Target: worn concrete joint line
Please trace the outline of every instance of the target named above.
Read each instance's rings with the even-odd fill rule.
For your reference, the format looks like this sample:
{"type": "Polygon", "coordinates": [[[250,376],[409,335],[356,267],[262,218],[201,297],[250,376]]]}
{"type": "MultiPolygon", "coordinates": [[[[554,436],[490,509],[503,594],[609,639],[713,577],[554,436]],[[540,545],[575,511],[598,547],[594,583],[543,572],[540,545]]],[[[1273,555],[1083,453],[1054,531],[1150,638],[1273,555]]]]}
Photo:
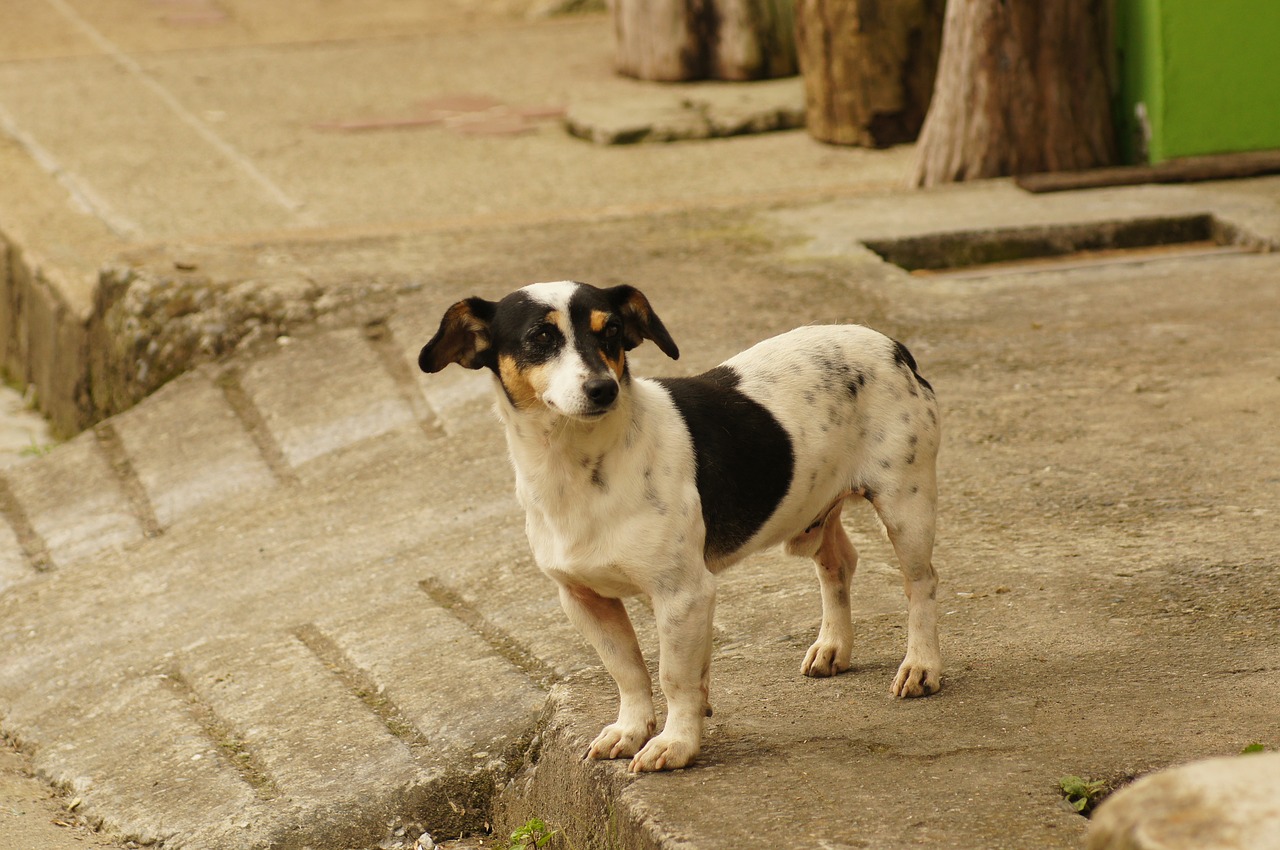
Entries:
{"type": "Polygon", "coordinates": [[[313,624],[307,623],[293,629],[293,636],[324,664],[383,724],[391,734],[413,748],[429,745],[429,741],[392,701],[385,697],[374,678],[350,659],[337,643],[313,624]]]}
{"type": "Polygon", "coordinates": [[[115,475],[132,510],[147,537],[157,537],[163,532],[151,502],[117,431],[109,421],[95,425],[94,434],[97,444],[115,475]]]}
{"type": "Polygon", "coordinates": [[[381,364],[410,408],[415,419],[429,437],[444,437],[445,433],[440,418],[430,407],[419,390],[412,368],[405,360],[395,343],[390,326],[383,319],[365,325],[364,336],[377,355],[381,364]]]}
{"type": "Polygon", "coordinates": [[[175,668],[168,671],[163,675],[161,681],[187,709],[191,718],[204,734],[213,744],[216,751],[236,772],[260,801],[267,802],[280,797],[280,792],[267,769],[247,746],[243,738],[202,699],[185,676],[175,668]]]}
{"type": "Polygon", "coordinates": [[[239,372],[232,367],[219,374],[216,382],[222,390],[225,398],[258,450],[265,464],[280,483],[294,486],[299,480],[286,458],[280,445],[272,434],[264,416],[242,386],[239,372]]]}
{"type": "Polygon", "coordinates": [[[46,0],[46,2],[91,41],[104,54],[161,100],[177,119],[185,124],[253,182],[276,203],[291,213],[298,214],[303,205],[289,196],[245,155],[212,130],[203,120],[187,109],[171,91],[144,70],[141,65],[112,42],[64,0],[46,0]]]}
{"type": "Polygon", "coordinates": [[[98,218],[117,236],[123,239],[137,239],[143,234],[142,228],[135,222],[119,213],[94,190],[87,181],[66,167],[36,139],[24,130],[0,103],[0,132],[14,140],[44,171],[52,177],[66,190],[77,207],[83,211],[98,218]]]}
{"type": "Polygon", "coordinates": [[[52,560],[46,544],[42,537],[32,524],[23,507],[14,494],[7,479],[0,476],[0,513],[11,527],[29,565],[35,572],[46,572],[53,568],[52,560]]]}
{"type": "Polygon", "coordinates": [[[544,689],[548,689],[561,679],[554,670],[527,650],[503,630],[493,624],[452,589],[435,579],[428,578],[420,581],[419,586],[438,606],[450,613],[485,641],[498,655],[526,673],[534,682],[544,689]]]}

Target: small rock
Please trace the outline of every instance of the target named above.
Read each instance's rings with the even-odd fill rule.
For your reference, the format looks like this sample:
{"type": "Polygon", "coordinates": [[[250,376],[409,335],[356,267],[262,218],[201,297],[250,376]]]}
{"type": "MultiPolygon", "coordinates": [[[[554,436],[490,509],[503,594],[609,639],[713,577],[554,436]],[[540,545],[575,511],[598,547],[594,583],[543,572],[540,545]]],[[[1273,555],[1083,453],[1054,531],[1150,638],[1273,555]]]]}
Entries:
{"type": "Polygon", "coordinates": [[[1100,805],[1090,822],[1087,850],[1280,850],[1280,758],[1280,752],[1201,761],[1149,775],[1113,795],[1100,805]]]}

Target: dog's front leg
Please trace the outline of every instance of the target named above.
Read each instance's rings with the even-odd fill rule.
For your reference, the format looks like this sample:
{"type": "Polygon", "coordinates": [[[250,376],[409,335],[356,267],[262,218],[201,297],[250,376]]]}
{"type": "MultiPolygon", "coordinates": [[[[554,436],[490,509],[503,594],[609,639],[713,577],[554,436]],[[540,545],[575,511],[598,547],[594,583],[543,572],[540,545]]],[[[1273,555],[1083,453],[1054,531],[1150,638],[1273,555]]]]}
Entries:
{"type": "Polygon", "coordinates": [[[635,772],[682,768],[692,762],[699,753],[704,720],[709,711],[708,691],[715,595],[715,582],[711,574],[699,562],[688,586],[672,592],[654,593],[653,600],[660,645],[659,678],[667,703],[667,718],[662,732],[650,740],[631,762],[630,771],[635,772]]]}
{"type": "Polygon", "coordinates": [[[620,702],[618,720],[603,729],[589,747],[586,757],[595,759],[633,757],[653,734],[655,727],[651,680],[629,617],[621,600],[602,596],[582,585],[560,585],[560,601],[570,620],[595,648],[605,667],[617,684],[620,702]]]}

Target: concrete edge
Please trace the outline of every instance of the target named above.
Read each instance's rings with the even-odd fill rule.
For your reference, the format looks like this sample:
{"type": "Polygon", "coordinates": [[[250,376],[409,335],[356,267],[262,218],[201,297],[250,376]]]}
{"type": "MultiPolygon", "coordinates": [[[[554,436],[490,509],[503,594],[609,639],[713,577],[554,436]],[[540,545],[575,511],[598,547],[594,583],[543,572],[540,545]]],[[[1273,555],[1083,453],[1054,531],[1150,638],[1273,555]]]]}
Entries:
{"type": "Polygon", "coordinates": [[[591,670],[568,678],[552,687],[545,712],[522,767],[499,793],[493,804],[492,831],[499,841],[536,816],[564,834],[566,847],[593,847],[597,850],[685,850],[693,846],[667,830],[628,789],[639,778],[627,773],[628,760],[588,761],[583,758],[595,729],[589,721],[601,690],[612,687],[603,670],[591,670]]]}
{"type": "Polygon", "coordinates": [[[64,293],[74,288],[61,279],[62,271],[18,243],[0,229],[0,339],[4,343],[0,355],[0,368],[6,381],[24,388],[34,387],[36,405],[50,420],[54,433],[63,438],[73,435],[88,425],[79,412],[86,395],[86,379],[89,356],[87,329],[91,310],[69,303],[64,293]]]}

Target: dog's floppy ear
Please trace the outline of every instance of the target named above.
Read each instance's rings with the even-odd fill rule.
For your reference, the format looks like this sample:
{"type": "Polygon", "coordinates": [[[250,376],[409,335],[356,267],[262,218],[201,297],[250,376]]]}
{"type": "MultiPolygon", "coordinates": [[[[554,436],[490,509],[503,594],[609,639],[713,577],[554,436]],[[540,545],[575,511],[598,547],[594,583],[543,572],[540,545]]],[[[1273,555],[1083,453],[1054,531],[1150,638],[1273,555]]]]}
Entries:
{"type": "Polygon", "coordinates": [[[636,288],[626,285],[621,285],[604,290],[623,319],[625,348],[629,351],[641,344],[644,339],[652,340],[664,354],[673,359],[679,359],[679,349],[660,319],[653,310],[646,296],[636,288]]]}
{"type": "Polygon", "coordinates": [[[446,311],[436,334],[422,349],[419,356],[419,365],[423,372],[436,373],[451,363],[457,363],[469,369],[478,369],[488,365],[492,362],[490,327],[497,305],[484,299],[473,297],[455,304],[446,311]]]}

